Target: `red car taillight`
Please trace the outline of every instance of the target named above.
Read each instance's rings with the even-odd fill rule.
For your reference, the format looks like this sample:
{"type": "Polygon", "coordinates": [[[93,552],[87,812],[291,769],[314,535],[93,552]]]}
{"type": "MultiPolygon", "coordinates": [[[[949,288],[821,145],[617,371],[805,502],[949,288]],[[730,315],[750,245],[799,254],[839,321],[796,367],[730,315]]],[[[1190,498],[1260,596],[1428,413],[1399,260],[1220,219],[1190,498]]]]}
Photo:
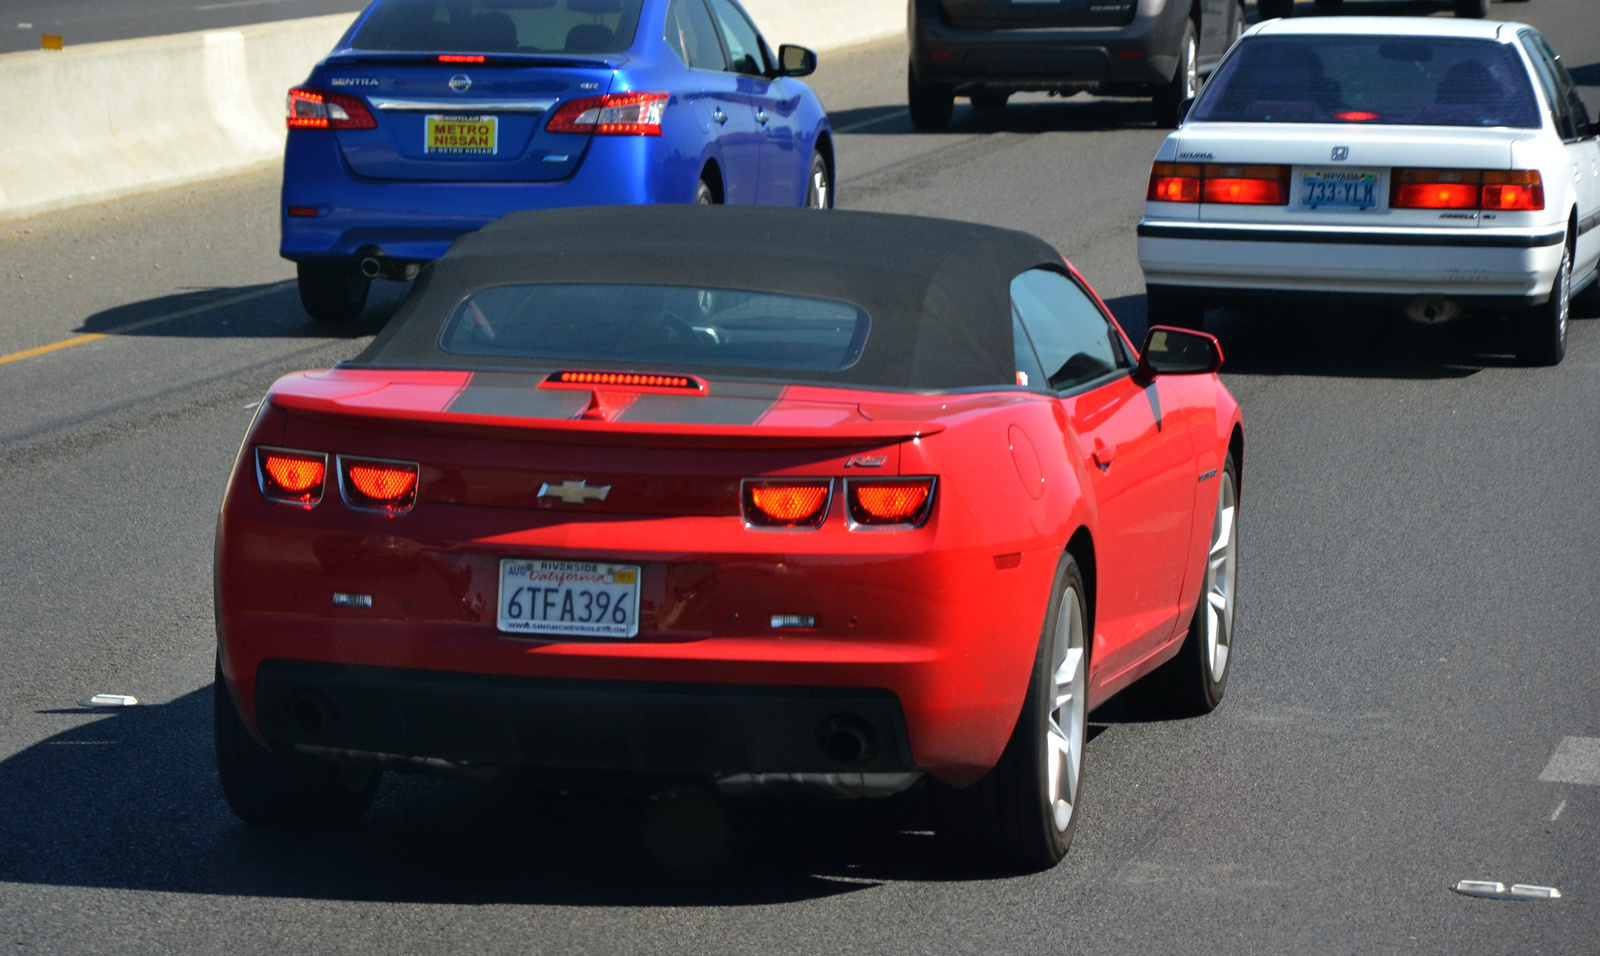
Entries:
{"type": "Polygon", "coordinates": [[[1263,165],[1232,166],[1208,164],[1204,170],[1201,201],[1211,203],[1263,205],[1286,205],[1288,201],[1289,168],[1285,166],[1263,165]]]}
{"type": "Polygon", "coordinates": [[[846,496],[851,520],[857,525],[871,527],[918,527],[925,521],[931,509],[935,480],[930,478],[854,480],[846,480],[846,496]]]}
{"type": "Polygon", "coordinates": [[[340,487],[347,505],[354,509],[396,514],[410,510],[416,500],[418,480],[418,467],[417,463],[356,458],[340,456],[338,460],[340,471],[340,487]]]}
{"type": "Polygon", "coordinates": [[[1153,164],[1147,191],[1147,200],[1169,202],[1268,205],[1287,205],[1289,196],[1289,167],[1278,165],[1258,165],[1186,164],[1158,162],[1153,164]]]}
{"type": "Polygon", "coordinates": [[[1392,176],[1391,208],[1517,211],[1537,211],[1545,208],[1541,174],[1535,170],[1407,169],[1395,169],[1392,176]]]}
{"type": "Polygon", "coordinates": [[[291,129],[372,129],[377,127],[375,119],[363,101],[353,96],[296,88],[289,91],[287,99],[287,126],[291,129]]]}
{"type": "Polygon", "coordinates": [[[1157,162],[1152,167],[1146,199],[1153,201],[1178,202],[1191,203],[1200,201],[1201,189],[1201,167],[1197,164],[1184,164],[1157,162]]]}
{"type": "Polygon", "coordinates": [[[827,516],[832,487],[832,479],[813,480],[747,480],[743,482],[742,497],[745,520],[752,526],[778,528],[818,528],[827,516]]]}
{"type": "Polygon", "coordinates": [[[670,94],[658,92],[634,92],[572,99],[558,107],[545,125],[548,132],[605,135],[640,135],[661,136],[661,120],[670,94]]]}
{"type": "Polygon", "coordinates": [[[308,508],[315,506],[322,498],[325,479],[327,455],[322,453],[270,448],[257,446],[256,454],[258,483],[264,496],[273,501],[308,508]]]}
{"type": "Polygon", "coordinates": [[[1537,211],[1545,208],[1541,174],[1535,170],[1517,170],[1501,171],[1489,170],[1483,172],[1482,206],[1483,210],[1528,211],[1537,211]]]}

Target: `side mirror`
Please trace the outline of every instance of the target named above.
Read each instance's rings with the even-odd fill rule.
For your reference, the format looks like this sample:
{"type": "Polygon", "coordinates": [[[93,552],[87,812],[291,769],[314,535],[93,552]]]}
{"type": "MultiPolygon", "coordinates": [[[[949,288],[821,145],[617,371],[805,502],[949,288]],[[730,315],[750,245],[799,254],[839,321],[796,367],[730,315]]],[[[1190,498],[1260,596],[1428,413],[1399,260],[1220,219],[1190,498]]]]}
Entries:
{"type": "Polygon", "coordinates": [[[778,75],[783,76],[801,77],[809,75],[815,71],[817,63],[816,53],[807,48],[795,45],[785,44],[780,46],[778,53],[779,68],[778,75]]]}
{"type": "Polygon", "coordinates": [[[1185,121],[1195,102],[1196,97],[1188,97],[1181,101],[1177,110],[1178,125],[1180,125],[1185,121]]]}
{"type": "Polygon", "coordinates": [[[1145,381],[1160,375],[1203,374],[1217,372],[1223,364],[1222,351],[1216,338],[1206,333],[1163,326],[1150,328],[1140,353],[1136,376],[1145,381]]]}

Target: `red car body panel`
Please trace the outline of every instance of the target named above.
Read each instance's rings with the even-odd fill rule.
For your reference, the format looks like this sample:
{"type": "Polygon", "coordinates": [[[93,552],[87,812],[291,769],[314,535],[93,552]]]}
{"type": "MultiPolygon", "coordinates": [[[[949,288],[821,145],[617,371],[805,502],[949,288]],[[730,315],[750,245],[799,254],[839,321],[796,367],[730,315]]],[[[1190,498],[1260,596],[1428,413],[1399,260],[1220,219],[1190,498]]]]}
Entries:
{"type": "Polygon", "coordinates": [[[1239,409],[1215,375],[1163,376],[1141,384],[1127,374],[1066,398],[1016,390],[936,395],[839,387],[789,386],[754,425],[646,424],[610,420],[633,399],[625,390],[595,391],[585,417],[564,419],[452,413],[446,409],[474,377],[470,372],[342,369],[289,375],[275,383],[242,448],[222,505],[216,544],[216,601],[221,670],[247,724],[255,725],[257,669],[272,659],[541,678],[887,689],[899,700],[915,765],[952,785],[972,783],[998,761],[1021,709],[1058,561],[1073,536],[1087,533],[1092,573],[1091,708],[1173,655],[1194,610],[1216,498],[1215,473],[1240,427],[1239,409]],[[602,561],[640,565],[639,633],[631,639],[537,639],[497,631],[498,563],[503,556],[602,561]],[[871,477],[936,476],[932,515],[915,530],[879,531],[849,527],[838,491],[820,528],[802,531],[747,528],[740,511],[740,479],[780,476],[871,477]],[[253,462],[259,445],[420,463],[417,505],[398,517],[351,510],[332,483],[314,508],[288,507],[262,495],[253,462]],[[580,478],[615,489],[605,501],[577,505],[535,496],[540,484],[580,478]],[[774,631],[773,614],[814,615],[812,630],[774,631]],[[371,608],[333,607],[332,592],[371,594],[371,608]],[[884,459],[867,474],[850,460],[857,455],[884,459]]]}

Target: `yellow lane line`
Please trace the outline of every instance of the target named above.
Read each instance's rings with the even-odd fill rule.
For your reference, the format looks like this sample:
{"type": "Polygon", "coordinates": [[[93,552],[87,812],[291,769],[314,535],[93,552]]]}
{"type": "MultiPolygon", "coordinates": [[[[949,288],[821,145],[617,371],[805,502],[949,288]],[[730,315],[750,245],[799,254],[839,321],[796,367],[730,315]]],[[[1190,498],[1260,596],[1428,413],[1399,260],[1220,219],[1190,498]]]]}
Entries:
{"type": "Polygon", "coordinates": [[[48,353],[93,341],[106,337],[106,333],[95,333],[81,336],[5,355],[0,357],[0,365],[48,353]]]}
{"type": "Polygon", "coordinates": [[[234,305],[280,292],[292,286],[294,282],[286,281],[245,293],[171,313],[130,323],[110,329],[103,333],[90,333],[29,349],[0,356],[0,365],[41,355],[103,339],[110,335],[123,334],[158,324],[173,321],[207,311],[234,305]]]}

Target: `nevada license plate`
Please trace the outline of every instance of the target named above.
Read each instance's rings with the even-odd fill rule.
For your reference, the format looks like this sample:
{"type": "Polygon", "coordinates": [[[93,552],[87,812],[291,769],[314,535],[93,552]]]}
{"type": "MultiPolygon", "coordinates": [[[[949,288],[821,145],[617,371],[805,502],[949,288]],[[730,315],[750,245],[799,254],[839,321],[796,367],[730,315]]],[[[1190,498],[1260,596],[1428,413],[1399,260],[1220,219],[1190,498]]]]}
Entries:
{"type": "Polygon", "coordinates": [[[638,566],[547,560],[503,559],[500,563],[498,627],[502,632],[551,634],[627,638],[638,634],[637,611],[640,570],[638,566]]]}
{"type": "Polygon", "coordinates": [[[426,115],[425,120],[425,153],[448,155],[493,155],[497,152],[498,116],[434,115],[426,115]]]}
{"type": "Polygon", "coordinates": [[[1377,205],[1379,174],[1373,171],[1347,170],[1308,170],[1303,172],[1301,182],[1301,205],[1308,207],[1371,208],[1377,205]]]}

